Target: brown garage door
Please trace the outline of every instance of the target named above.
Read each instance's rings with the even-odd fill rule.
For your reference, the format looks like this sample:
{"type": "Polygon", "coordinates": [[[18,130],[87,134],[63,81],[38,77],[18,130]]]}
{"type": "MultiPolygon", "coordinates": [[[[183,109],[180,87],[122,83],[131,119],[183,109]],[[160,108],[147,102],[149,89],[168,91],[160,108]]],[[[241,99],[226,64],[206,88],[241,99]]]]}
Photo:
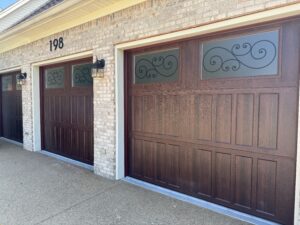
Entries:
{"type": "Polygon", "coordinates": [[[89,164],[93,164],[93,83],[91,75],[91,59],[87,59],[68,63],[53,65],[42,68],[41,80],[42,92],[41,90],[42,100],[41,108],[42,114],[42,149],[89,164]]]}
{"type": "Polygon", "coordinates": [[[23,143],[23,133],[22,110],[22,96],[21,85],[17,85],[16,77],[19,72],[13,72],[15,73],[6,74],[2,76],[1,75],[2,89],[2,136],[8,139],[22,143],[23,143]]]}
{"type": "Polygon", "coordinates": [[[127,175],[251,214],[286,224],[292,224],[294,199],[297,111],[299,52],[299,27],[296,22],[279,23],[235,31],[157,46],[128,51],[126,59],[127,83],[127,175]]]}

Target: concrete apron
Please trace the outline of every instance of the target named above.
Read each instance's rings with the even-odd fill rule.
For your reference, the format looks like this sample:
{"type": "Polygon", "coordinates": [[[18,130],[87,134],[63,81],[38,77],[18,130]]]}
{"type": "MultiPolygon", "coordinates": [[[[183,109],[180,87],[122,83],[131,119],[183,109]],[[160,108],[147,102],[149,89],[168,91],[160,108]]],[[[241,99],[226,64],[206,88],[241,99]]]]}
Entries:
{"type": "Polygon", "coordinates": [[[186,224],[193,225],[216,225],[220,224],[231,225],[245,225],[249,223],[226,216],[201,207],[196,206],[128,183],[123,181],[113,181],[95,175],[90,171],[48,156],[41,154],[25,151],[19,146],[0,140],[0,224],[5,225],[58,224],[62,225],[67,224],[77,225],[88,224],[101,224],[105,225],[112,224],[130,225],[153,224],[158,225],[167,224],[182,225],[186,224]]]}

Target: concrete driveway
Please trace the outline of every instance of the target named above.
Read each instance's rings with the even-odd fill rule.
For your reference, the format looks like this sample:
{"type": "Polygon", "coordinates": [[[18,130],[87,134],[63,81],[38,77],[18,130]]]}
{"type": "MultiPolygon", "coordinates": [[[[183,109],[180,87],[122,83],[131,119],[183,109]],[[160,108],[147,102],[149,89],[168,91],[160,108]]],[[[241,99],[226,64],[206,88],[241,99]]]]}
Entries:
{"type": "Polygon", "coordinates": [[[38,153],[34,153],[26,151],[15,145],[0,141],[0,225],[30,225],[35,224],[50,225],[84,225],[95,225],[99,224],[108,225],[116,224],[129,225],[159,225],[163,224],[182,225],[186,224],[209,225],[216,225],[220,224],[237,225],[248,224],[243,222],[161,195],[132,185],[121,181],[113,181],[99,177],[89,171],[57,160],[38,153]]]}

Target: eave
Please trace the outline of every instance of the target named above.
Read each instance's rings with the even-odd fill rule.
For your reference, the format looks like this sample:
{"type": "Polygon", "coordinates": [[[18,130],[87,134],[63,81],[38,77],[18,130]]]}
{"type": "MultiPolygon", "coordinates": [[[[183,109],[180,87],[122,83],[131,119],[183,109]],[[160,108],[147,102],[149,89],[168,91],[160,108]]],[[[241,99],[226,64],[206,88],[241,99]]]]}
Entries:
{"type": "Polygon", "coordinates": [[[146,0],[112,0],[108,1],[104,0],[69,0],[55,6],[49,10],[34,17],[27,21],[25,21],[10,29],[1,34],[0,35],[0,53],[2,53],[10,50],[30,43],[43,38],[85,23],[135,5],[145,1],[146,0]]]}

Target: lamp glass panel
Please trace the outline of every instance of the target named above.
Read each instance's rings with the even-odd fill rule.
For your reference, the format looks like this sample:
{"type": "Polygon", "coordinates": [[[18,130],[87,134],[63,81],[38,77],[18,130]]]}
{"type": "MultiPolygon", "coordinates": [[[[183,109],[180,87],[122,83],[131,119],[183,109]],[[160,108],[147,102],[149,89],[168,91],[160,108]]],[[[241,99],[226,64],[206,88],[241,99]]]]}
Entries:
{"type": "MultiPolygon", "coordinates": [[[[16,75],[16,90],[22,90],[22,86],[20,82],[18,82],[18,78],[17,80],[18,75],[16,75]]],[[[21,80],[21,82],[22,82],[22,81],[21,80]]]]}

